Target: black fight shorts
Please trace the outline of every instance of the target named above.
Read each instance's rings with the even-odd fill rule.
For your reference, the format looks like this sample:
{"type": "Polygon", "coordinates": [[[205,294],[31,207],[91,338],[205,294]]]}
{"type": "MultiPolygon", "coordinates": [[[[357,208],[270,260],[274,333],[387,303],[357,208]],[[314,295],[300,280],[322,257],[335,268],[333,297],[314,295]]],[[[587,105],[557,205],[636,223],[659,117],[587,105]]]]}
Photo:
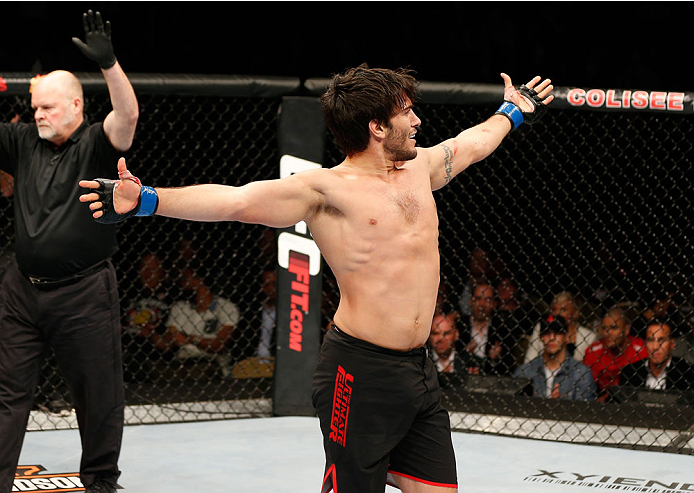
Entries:
{"type": "Polygon", "coordinates": [[[431,485],[457,488],[457,474],[448,413],[441,405],[441,393],[435,368],[424,347],[405,352],[386,349],[352,337],[334,327],[325,335],[313,380],[313,403],[320,421],[326,459],[325,473],[321,493],[384,493],[386,483],[395,486],[394,475],[431,485]]]}

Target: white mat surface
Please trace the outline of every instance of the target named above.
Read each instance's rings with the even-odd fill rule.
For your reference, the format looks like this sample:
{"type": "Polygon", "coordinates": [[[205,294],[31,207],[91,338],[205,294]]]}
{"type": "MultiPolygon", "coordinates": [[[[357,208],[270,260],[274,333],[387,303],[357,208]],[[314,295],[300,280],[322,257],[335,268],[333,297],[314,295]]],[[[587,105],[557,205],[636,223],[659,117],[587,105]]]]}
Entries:
{"type": "MultiPolygon", "coordinates": [[[[240,493],[263,492],[318,493],[323,473],[322,441],[317,419],[300,417],[274,417],[269,418],[154,425],[129,426],[125,428],[120,466],[123,472],[119,481],[126,493],[240,493]]],[[[460,492],[491,493],[597,492],[632,491],[655,493],[694,492],[694,457],[690,456],[474,434],[454,433],[453,438],[457,456],[460,492]]],[[[80,452],[78,430],[59,430],[27,433],[20,461],[22,465],[43,465],[47,474],[77,472],[80,452]]],[[[399,491],[388,487],[387,492],[399,491]]]]}

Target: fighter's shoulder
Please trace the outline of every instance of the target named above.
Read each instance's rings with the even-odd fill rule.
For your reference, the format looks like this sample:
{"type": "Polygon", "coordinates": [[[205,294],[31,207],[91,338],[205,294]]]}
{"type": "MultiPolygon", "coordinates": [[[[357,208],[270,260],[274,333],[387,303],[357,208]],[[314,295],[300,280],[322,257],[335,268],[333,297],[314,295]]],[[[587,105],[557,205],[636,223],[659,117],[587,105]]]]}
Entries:
{"type": "Polygon", "coordinates": [[[441,153],[445,152],[446,147],[445,142],[431,147],[416,147],[417,155],[410,163],[415,164],[428,163],[432,156],[437,153],[441,153]]]}
{"type": "Polygon", "coordinates": [[[339,174],[334,169],[328,168],[316,168],[302,171],[291,175],[291,179],[300,181],[305,186],[317,191],[323,190],[336,180],[340,179],[339,174]]]}
{"type": "Polygon", "coordinates": [[[324,168],[313,168],[302,170],[291,175],[293,177],[308,181],[313,180],[319,180],[328,179],[331,175],[332,169],[328,168],[324,168]]]}

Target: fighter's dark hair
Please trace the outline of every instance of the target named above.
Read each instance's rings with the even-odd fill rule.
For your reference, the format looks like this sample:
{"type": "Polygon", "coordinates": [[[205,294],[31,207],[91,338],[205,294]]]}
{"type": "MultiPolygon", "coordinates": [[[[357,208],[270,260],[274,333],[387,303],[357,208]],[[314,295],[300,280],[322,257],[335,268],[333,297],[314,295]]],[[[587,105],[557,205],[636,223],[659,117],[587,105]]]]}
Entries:
{"type": "Polygon", "coordinates": [[[403,108],[407,99],[414,103],[418,94],[418,84],[411,69],[401,68],[395,70],[374,68],[370,68],[365,63],[333,77],[321,100],[325,123],[342,152],[348,156],[364,151],[369,143],[369,123],[373,120],[385,126],[389,126],[390,118],[403,108]]]}

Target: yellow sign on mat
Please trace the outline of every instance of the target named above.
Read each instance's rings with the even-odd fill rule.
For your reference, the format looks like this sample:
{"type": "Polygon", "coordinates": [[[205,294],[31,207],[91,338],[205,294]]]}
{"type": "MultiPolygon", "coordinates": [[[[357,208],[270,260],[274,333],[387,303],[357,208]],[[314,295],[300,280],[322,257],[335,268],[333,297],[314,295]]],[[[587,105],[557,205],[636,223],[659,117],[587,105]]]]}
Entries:
{"type": "Polygon", "coordinates": [[[11,492],[24,492],[29,493],[50,491],[73,492],[84,491],[85,489],[79,477],[79,473],[38,474],[46,470],[42,465],[19,465],[17,469],[11,492]]]}

